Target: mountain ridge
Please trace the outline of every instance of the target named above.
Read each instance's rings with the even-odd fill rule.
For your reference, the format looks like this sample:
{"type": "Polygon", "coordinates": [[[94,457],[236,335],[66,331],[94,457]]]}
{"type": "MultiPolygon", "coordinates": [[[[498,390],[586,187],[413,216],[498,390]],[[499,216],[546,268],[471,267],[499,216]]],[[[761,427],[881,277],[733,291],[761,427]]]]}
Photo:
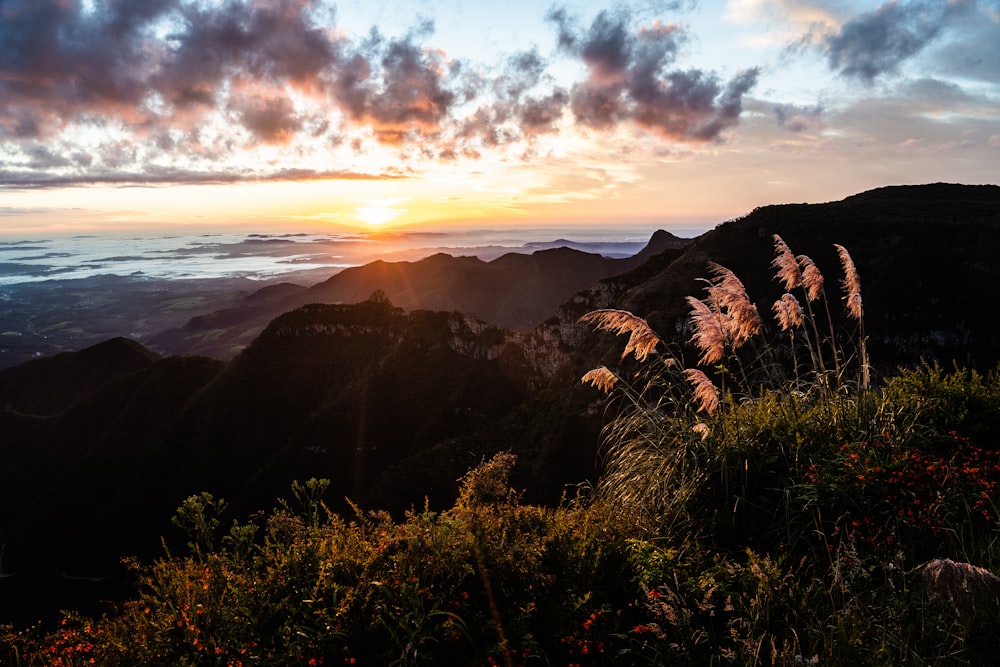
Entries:
{"type": "Polygon", "coordinates": [[[395,304],[406,309],[455,310],[470,313],[493,325],[526,332],[548,317],[561,302],[597,280],[632,269],[663,250],[684,247],[689,241],[659,229],[639,253],[627,258],[611,258],[566,247],[539,250],[530,254],[511,252],[487,262],[473,256],[453,256],[441,251],[420,260],[392,262],[377,260],[358,267],[349,267],[310,287],[270,286],[248,296],[240,304],[193,319],[179,329],[163,332],[147,341],[150,346],[165,353],[194,353],[228,359],[250,342],[269,320],[283,312],[310,303],[354,303],[365,300],[375,291],[382,291],[395,304]]]}
{"type": "MultiPolygon", "coordinates": [[[[830,301],[839,302],[839,262],[832,243],[846,245],[860,270],[873,358],[883,368],[951,359],[987,371],[1000,361],[990,308],[993,287],[1000,278],[994,250],[1000,246],[1000,186],[931,186],[867,193],[828,204],[766,206],[720,226],[679,249],[665,249],[630,270],[599,280],[561,303],[545,321],[530,331],[509,332],[466,313],[402,309],[382,292],[356,304],[308,304],[274,317],[252,343],[227,362],[192,356],[160,357],[129,371],[105,373],[96,390],[75,393],[58,412],[37,415],[0,410],[0,431],[7,435],[0,451],[8,463],[0,473],[0,534],[6,546],[5,572],[49,561],[55,570],[102,571],[124,553],[155,557],[173,509],[187,494],[206,491],[229,498],[238,511],[264,508],[295,479],[330,477],[329,505],[340,508],[345,494],[365,507],[401,511],[416,503],[447,506],[464,471],[499,450],[512,449],[520,458],[512,480],[538,501],[556,503],[565,485],[597,479],[604,396],[578,381],[586,369],[619,362],[620,341],[577,322],[581,314],[597,308],[627,308],[647,319],[665,339],[685,348],[686,295],[702,296],[708,260],[721,262],[741,277],[766,320],[771,300],[781,293],[770,266],[775,232],[782,235],[794,252],[811,255],[826,275],[830,301]]],[[[34,364],[12,376],[41,387],[58,379],[32,380],[34,364]]],[[[0,407],[9,403],[17,388],[0,382],[0,407]]],[[[126,359],[135,355],[131,343],[111,346],[126,359]]],[[[439,256],[431,263],[455,264],[439,256]]]]}

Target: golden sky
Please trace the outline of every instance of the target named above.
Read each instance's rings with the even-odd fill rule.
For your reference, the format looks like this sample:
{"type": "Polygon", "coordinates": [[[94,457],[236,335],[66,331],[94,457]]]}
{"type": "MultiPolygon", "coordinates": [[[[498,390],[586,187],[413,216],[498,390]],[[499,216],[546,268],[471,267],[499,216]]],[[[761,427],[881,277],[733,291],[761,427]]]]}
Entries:
{"type": "Polygon", "coordinates": [[[137,3],[97,0],[27,0],[0,4],[0,234],[89,233],[105,230],[242,229],[280,231],[376,226],[472,224],[615,224],[638,221],[708,227],[768,203],[828,201],[883,185],[932,182],[997,183],[1000,177],[1000,7],[995,0],[899,0],[883,4],[854,0],[673,0],[545,5],[522,0],[507,3],[289,0],[159,0],[137,3]]]}

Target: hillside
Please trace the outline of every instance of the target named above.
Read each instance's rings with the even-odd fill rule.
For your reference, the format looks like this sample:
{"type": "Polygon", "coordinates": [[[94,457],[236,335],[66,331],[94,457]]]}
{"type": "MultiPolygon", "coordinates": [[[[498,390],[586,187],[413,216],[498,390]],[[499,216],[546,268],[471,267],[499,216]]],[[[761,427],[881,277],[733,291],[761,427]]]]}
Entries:
{"type": "MultiPolygon", "coordinates": [[[[499,450],[514,450],[520,457],[511,479],[535,501],[555,502],[566,485],[597,478],[599,435],[605,408],[601,394],[579,383],[580,374],[602,362],[617,362],[621,347],[608,335],[595,335],[576,320],[593,308],[626,307],[647,318],[663,337],[686,341],[684,295],[701,295],[710,258],[737,271],[766,320],[780,289],[772,278],[773,234],[781,234],[796,253],[810,254],[826,275],[828,296],[838,302],[840,273],[832,243],[848,247],[860,271],[873,358],[882,370],[927,359],[992,369],[1000,358],[989,305],[1000,267],[993,256],[1000,243],[1000,187],[935,185],[878,190],[828,204],[768,206],[721,226],[681,249],[668,249],[625,272],[596,282],[566,301],[533,331],[513,333],[464,313],[405,309],[383,293],[354,305],[308,304],[273,318],[248,347],[227,363],[193,355],[161,358],[129,341],[113,341],[92,349],[18,366],[0,375],[0,419],[0,452],[6,463],[0,473],[0,525],[4,554],[0,589],[28,591],[40,581],[58,591],[67,574],[115,574],[120,555],[156,556],[161,535],[178,538],[168,519],[181,498],[203,490],[231,500],[235,511],[269,508],[294,478],[329,477],[328,503],[341,508],[346,495],[364,506],[402,510],[427,498],[433,507],[448,507],[463,472],[499,450]]],[[[533,281],[557,281],[560,264],[602,266],[602,261],[572,251],[547,251],[531,256],[501,258],[492,263],[438,256],[406,267],[383,264],[376,268],[399,283],[418,265],[425,285],[461,285],[450,271],[496,271],[528,289],[533,281]]],[[[281,285],[253,298],[271,306],[299,290],[281,285]]],[[[360,289],[375,268],[341,279],[360,289]]],[[[487,280],[476,294],[488,295],[487,280]]],[[[9,605],[24,602],[12,594],[9,605]]]]}
{"type": "Polygon", "coordinates": [[[473,256],[455,256],[439,253],[418,261],[377,261],[358,267],[348,268],[309,288],[288,284],[267,287],[248,296],[236,305],[192,319],[183,327],[162,332],[146,341],[149,346],[166,353],[197,353],[224,359],[229,358],[252,341],[271,319],[282,313],[310,303],[355,303],[380,290],[396,305],[407,310],[439,310],[465,312],[491,324],[515,331],[528,331],[549,317],[559,305],[574,294],[601,279],[631,270],[663,251],[683,248],[690,241],[661,230],[655,233],[640,253],[630,257],[612,258],[565,247],[550,248],[529,254],[507,253],[487,263],[473,256]]]}

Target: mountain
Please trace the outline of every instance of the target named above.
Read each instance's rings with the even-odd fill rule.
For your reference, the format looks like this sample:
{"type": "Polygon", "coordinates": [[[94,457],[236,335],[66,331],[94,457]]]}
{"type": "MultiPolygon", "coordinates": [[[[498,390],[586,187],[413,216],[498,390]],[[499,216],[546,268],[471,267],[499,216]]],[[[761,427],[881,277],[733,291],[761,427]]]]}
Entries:
{"type": "Polygon", "coordinates": [[[0,286],[0,371],[36,358],[52,356],[60,352],[80,350],[117,336],[143,341],[160,332],[183,325],[194,317],[232,306],[262,287],[261,282],[243,278],[211,278],[155,279],[139,274],[126,276],[100,275],[77,279],[54,279],[0,286]]]}
{"type": "MultiPolygon", "coordinates": [[[[840,264],[831,244],[847,246],[860,270],[872,356],[882,371],[926,359],[990,369],[1000,361],[1000,340],[995,335],[993,286],[1000,280],[1000,186],[932,185],[880,189],[828,204],[767,206],[720,226],[683,247],[647,253],[642,264],[597,281],[567,298],[531,331],[512,332],[464,312],[404,309],[382,291],[353,305],[316,303],[298,306],[272,318],[242,351],[226,362],[198,356],[160,356],[121,338],[84,351],[31,362],[0,374],[0,405],[14,408],[0,411],[0,550],[0,588],[0,621],[22,613],[40,587],[63,591],[70,575],[114,575],[120,555],[157,556],[162,534],[172,546],[184,540],[168,522],[174,508],[188,495],[205,490],[231,501],[232,516],[272,506],[294,478],[325,477],[333,481],[326,500],[333,508],[346,509],[345,495],[365,507],[401,511],[414,504],[448,505],[463,472],[499,450],[513,450],[520,458],[512,480],[534,501],[556,502],[567,485],[598,478],[600,432],[607,407],[602,394],[578,381],[582,373],[600,363],[618,363],[623,342],[578,323],[579,315],[596,308],[627,308],[647,319],[664,338],[685,345],[686,295],[702,296],[710,259],[740,275],[764,318],[781,291],[772,271],[773,234],[780,234],[796,253],[812,256],[826,276],[829,300],[839,302],[840,264]]],[[[556,250],[488,262],[437,255],[422,262],[368,265],[332,286],[324,282],[310,290],[278,285],[253,295],[214,330],[219,336],[247,325],[246,310],[259,304],[258,318],[283,300],[391,283],[414,299],[449,294],[451,307],[466,306],[457,284],[492,271],[522,289],[540,281],[559,282],[559,266],[599,271],[603,260],[574,251],[556,250]]],[[[498,312],[517,307],[486,281],[470,291],[494,299],[498,312]]]]}
{"type": "Polygon", "coordinates": [[[133,341],[119,337],[98,344],[78,353],[63,353],[30,361],[16,367],[0,372],[0,409],[42,416],[54,415],[79,402],[118,377],[146,368],[155,362],[160,356],[133,341]]]}
{"type": "Polygon", "coordinates": [[[796,254],[809,255],[826,275],[826,292],[834,304],[841,300],[840,280],[843,276],[833,243],[847,247],[860,274],[865,312],[865,328],[872,356],[885,371],[923,359],[990,369],[1000,358],[1000,339],[994,333],[995,317],[989,305],[996,302],[994,286],[1000,273],[996,250],[1000,247],[1000,187],[991,185],[973,186],[940,183],[930,185],[885,187],[826,204],[794,204],[763,207],[701,236],[664,270],[631,288],[615,300],[617,305],[643,315],[659,330],[675,332],[679,319],[686,314],[685,294],[704,296],[704,284],[697,279],[707,277],[706,261],[713,260],[731,269],[744,280],[763,317],[770,316],[770,306],[782,293],[768,265],[774,255],[772,235],[779,234],[796,254]]]}
{"type": "Polygon", "coordinates": [[[257,335],[271,319],[284,312],[311,303],[355,303],[380,290],[396,305],[407,310],[425,309],[466,312],[492,324],[516,331],[528,331],[551,315],[559,304],[598,280],[633,269],[660,252],[683,247],[690,241],[661,230],[653,235],[643,249],[631,258],[613,258],[564,247],[541,250],[531,254],[509,253],[489,262],[470,256],[455,257],[442,252],[412,263],[377,261],[343,270],[325,281],[308,288],[287,284],[271,286],[250,295],[237,305],[194,318],[181,328],[166,331],[146,341],[152,348],[168,353],[196,353],[221,358],[230,358],[257,335]]]}

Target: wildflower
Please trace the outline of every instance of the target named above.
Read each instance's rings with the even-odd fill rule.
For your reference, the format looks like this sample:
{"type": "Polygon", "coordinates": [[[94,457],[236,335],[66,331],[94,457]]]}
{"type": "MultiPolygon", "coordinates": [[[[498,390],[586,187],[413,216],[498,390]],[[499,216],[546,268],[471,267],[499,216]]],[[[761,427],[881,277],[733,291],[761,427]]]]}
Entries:
{"type": "Polygon", "coordinates": [[[772,308],[775,314],[780,327],[783,331],[799,327],[803,324],[803,313],[798,301],[791,293],[785,293],[779,300],[775,302],[772,308]]]}
{"type": "Polygon", "coordinates": [[[622,355],[623,359],[633,352],[637,361],[645,361],[649,355],[655,353],[655,347],[661,341],[645,320],[627,311],[611,309],[602,309],[587,313],[579,320],[594,323],[597,329],[614,332],[619,335],[629,334],[629,340],[622,355]]]}
{"type": "Polygon", "coordinates": [[[588,383],[597,388],[605,393],[609,393],[614,387],[619,378],[611,371],[604,366],[600,366],[587,372],[580,380],[584,383],[588,383]]]}
{"type": "Polygon", "coordinates": [[[862,316],[862,306],[860,290],[860,278],[854,263],[847,250],[842,245],[834,244],[841,262],[845,277],[842,284],[844,289],[847,308],[851,317],[860,320],[862,316]]]}
{"type": "Polygon", "coordinates": [[[692,384],[694,391],[694,400],[698,405],[697,409],[705,412],[710,415],[717,409],[719,402],[719,396],[718,391],[710,379],[701,370],[695,369],[687,369],[682,372],[686,379],[692,384]]]}
{"type": "Polygon", "coordinates": [[[803,278],[798,262],[789,247],[779,235],[773,235],[776,254],[775,258],[772,262],[772,267],[778,269],[776,278],[784,283],[785,290],[789,291],[801,285],[803,278]]]}

